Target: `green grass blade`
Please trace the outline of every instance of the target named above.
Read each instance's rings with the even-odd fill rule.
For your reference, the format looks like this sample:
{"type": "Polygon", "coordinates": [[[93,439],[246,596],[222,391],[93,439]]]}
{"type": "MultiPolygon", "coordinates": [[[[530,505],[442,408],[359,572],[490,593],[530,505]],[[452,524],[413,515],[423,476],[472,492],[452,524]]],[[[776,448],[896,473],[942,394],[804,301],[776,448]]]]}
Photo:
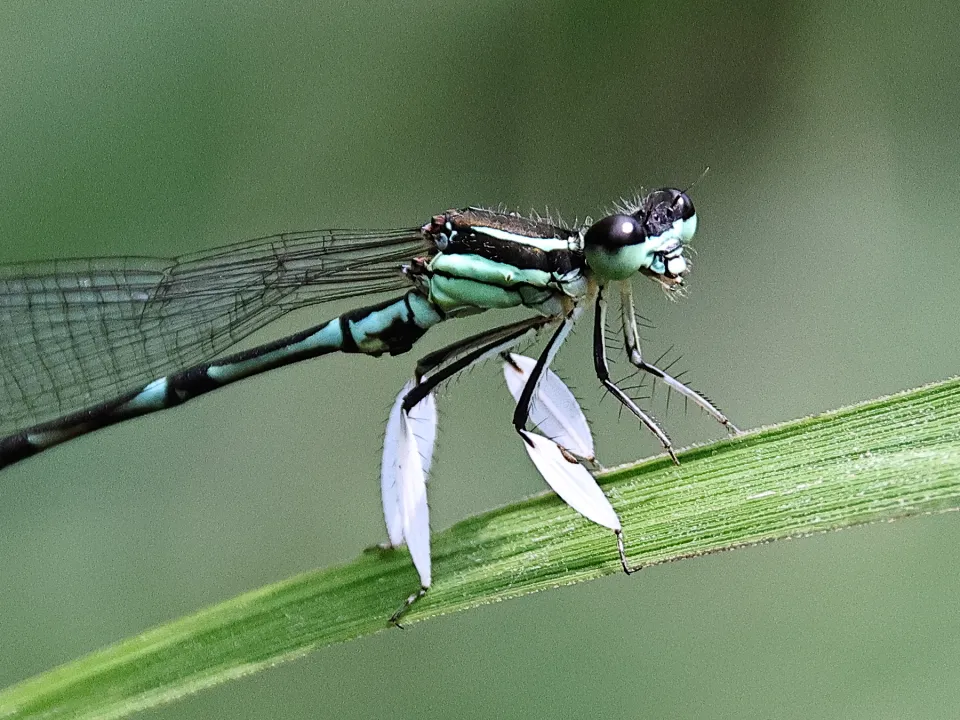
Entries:
{"type": "MultiPolygon", "coordinates": [[[[652,564],[758,543],[856,525],[960,508],[960,381],[956,379],[865,404],[761,430],[683,452],[679,469],[659,458],[607,471],[600,479],[623,521],[632,562],[652,564]]],[[[348,565],[306,574],[254,591],[109,647],[0,692],[0,717],[120,717],[328,645],[382,630],[401,599],[417,586],[417,576],[404,551],[369,552],[348,565]]],[[[578,517],[557,498],[547,494],[460,522],[433,538],[435,588],[407,617],[408,623],[494,601],[620,572],[613,534],[578,517]]]]}

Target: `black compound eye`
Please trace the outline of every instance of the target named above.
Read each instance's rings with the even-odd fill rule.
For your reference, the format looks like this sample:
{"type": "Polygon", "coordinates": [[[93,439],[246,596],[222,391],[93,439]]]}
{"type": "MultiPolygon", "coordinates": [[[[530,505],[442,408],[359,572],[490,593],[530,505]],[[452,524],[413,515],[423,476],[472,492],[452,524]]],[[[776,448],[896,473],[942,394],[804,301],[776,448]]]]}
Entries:
{"type": "Polygon", "coordinates": [[[639,244],[646,240],[640,222],[634,216],[617,214],[605,217],[590,227],[586,233],[584,239],[585,245],[592,247],[613,250],[626,246],[639,244]]]}

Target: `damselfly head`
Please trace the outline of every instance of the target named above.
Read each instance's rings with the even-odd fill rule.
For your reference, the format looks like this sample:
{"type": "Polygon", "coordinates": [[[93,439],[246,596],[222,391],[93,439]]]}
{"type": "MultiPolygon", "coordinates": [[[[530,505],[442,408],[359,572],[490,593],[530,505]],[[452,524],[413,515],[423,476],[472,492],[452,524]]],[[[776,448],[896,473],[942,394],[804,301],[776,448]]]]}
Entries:
{"type": "Polygon", "coordinates": [[[592,270],[604,279],[617,280],[625,279],[638,272],[653,278],[669,289],[682,285],[688,265],[683,255],[683,245],[693,237],[696,230],[697,219],[693,204],[686,192],[667,187],[649,193],[632,212],[607,216],[588,228],[584,236],[584,249],[587,261],[592,270]]]}

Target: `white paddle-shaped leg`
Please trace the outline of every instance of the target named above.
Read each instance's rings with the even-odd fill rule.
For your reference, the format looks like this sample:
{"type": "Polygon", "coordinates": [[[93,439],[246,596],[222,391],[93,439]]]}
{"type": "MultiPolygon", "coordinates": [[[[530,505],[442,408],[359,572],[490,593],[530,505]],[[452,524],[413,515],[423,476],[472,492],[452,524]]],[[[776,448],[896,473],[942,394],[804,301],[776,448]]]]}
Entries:
{"type": "MultiPolygon", "coordinates": [[[[595,459],[593,439],[585,416],[572,392],[554,372],[547,367],[542,376],[530,408],[530,423],[544,436],[551,439],[578,457],[591,461],[595,459]]],[[[504,356],[504,374],[507,385],[515,401],[519,401],[523,389],[536,363],[534,359],[513,353],[504,356]]]]}
{"type": "Polygon", "coordinates": [[[434,395],[428,395],[407,414],[402,408],[402,400],[415,384],[411,381],[404,386],[391,411],[386,430],[381,471],[381,486],[384,517],[391,546],[407,545],[414,565],[420,577],[420,589],[408,597],[404,604],[390,619],[395,625],[408,608],[425,594],[432,582],[430,548],[429,511],[426,492],[427,476],[431,462],[436,434],[437,415],[434,395]]]}
{"type": "MultiPolygon", "coordinates": [[[[638,569],[629,565],[626,555],[621,524],[617,514],[590,472],[576,458],[582,458],[592,461],[595,457],[593,440],[585,417],[571,390],[547,367],[542,375],[530,406],[530,421],[542,434],[521,430],[520,434],[529,457],[550,487],[571,507],[587,519],[615,531],[619,556],[624,573],[630,574],[638,569]]],[[[533,359],[515,354],[505,355],[504,372],[508,387],[514,399],[518,401],[536,363],[533,359]]]]}

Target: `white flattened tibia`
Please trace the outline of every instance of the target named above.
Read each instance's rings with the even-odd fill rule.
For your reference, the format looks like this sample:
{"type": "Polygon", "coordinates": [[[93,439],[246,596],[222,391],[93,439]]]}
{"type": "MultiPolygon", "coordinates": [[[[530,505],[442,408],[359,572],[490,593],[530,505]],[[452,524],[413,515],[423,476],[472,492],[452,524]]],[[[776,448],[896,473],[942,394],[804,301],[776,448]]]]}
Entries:
{"type": "MultiPolygon", "coordinates": [[[[530,409],[530,421],[542,434],[521,430],[524,447],[540,473],[553,490],[576,511],[588,519],[617,532],[621,529],[619,518],[590,472],[571,457],[569,453],[591,460],[595,457],[593,438],[585,417],[573,394],[557,375],[547,368],[542,375],[530,409]]],[[[536,363],[532,358],[511,353],[504,365],[504,374],[512,396],[518,401],[536,363]]]]}
{"type": "MultiPolygon", "coordinates": [[[[530,422],[539,432],[577,456],[591,461],[595,459],[594,443],[586,418],[576,399],[568,388],[553,371],[547,368],[542,375],[530,409],[530,422]]],[[[533,358],[511,353],[508,361],[504,362],[504,375],[509,389],[515,401],[519,401],[523,389],[536,363],[533,358]]]]}
{"type": "Polygon", "coordinates": [[[428,588],[431,583],[431,570],[429,513],[426,492],[426,477],[413,428],[414,424],[401,409],[399,441],[397,456],[397,484],[402,532],[413,562],[419,574],[422,588],[428,588]]]}
{"type": "Polygon", "coordinates": [[[617,532],[621,529],[620,521],[615,511],[589,471],[581,464],[567,457],[556,443],[535,433],[521,431],[525,449],[540,473],[553,490],[569,505],[576,511],[588,519],[617,532]]]}
{"type": "Polygon", "coordinates": [[[436,435],[437,417],[435,398],[431,393],[407,414],[402,411],[402,400],[414,386],[412,379],[403,388],[392,407],[385,434],[381,471],[381,489],[384,517],[391,546],[398,546],[406,542],[424,587],[429,586],[431,579],[429,533],[429,518],[426,495],[426,478],[430,468],[436,435]]]}

